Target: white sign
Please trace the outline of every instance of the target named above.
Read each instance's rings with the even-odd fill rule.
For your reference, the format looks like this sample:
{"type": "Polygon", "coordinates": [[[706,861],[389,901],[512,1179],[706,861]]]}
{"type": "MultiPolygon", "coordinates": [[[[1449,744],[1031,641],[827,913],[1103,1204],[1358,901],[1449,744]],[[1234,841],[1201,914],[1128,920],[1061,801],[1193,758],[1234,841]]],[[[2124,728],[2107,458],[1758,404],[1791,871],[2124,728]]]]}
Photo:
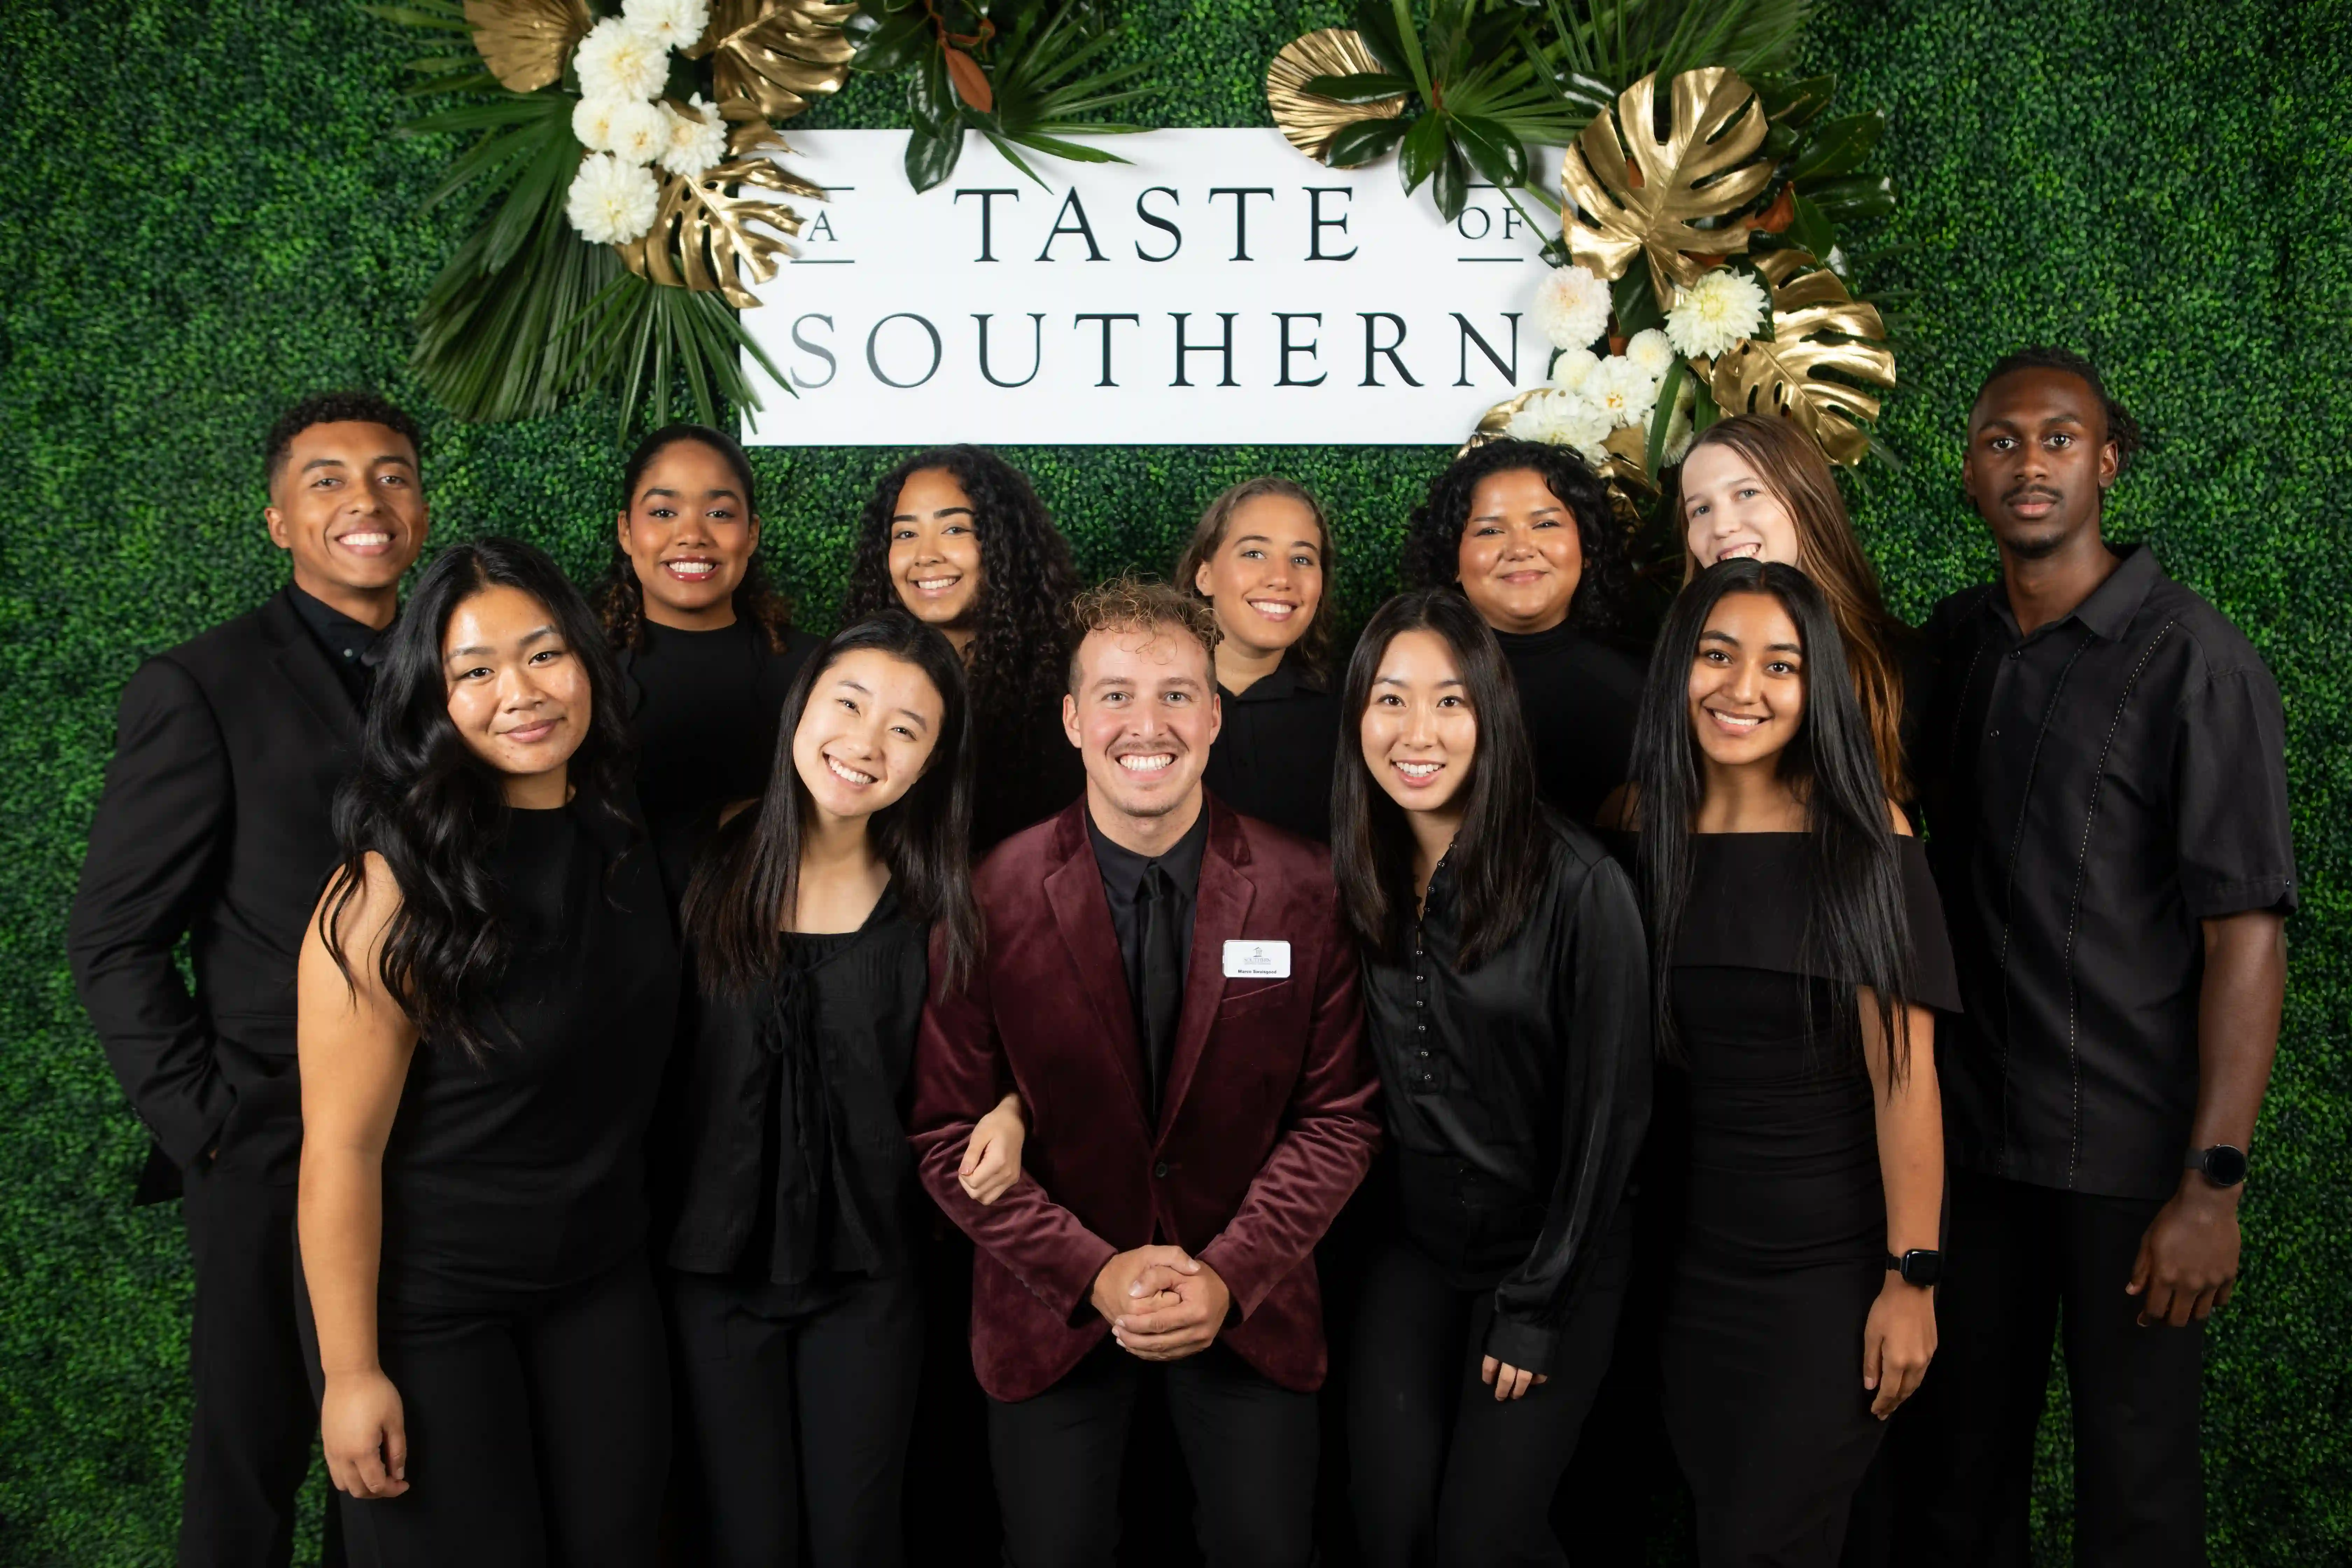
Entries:
{"type": "Polygon", "coordinates": [[[1549,347],[1530,319],[1545,236],[1493,187],[1477,186],[1458,222],[1443,220],[1425,188],[1408,198],[1391,160],[1355,171],[1322,168],[1270,129],[1164,130],[1098,140],[1132,162],[1092,165],[1030,156],[1051,188],[1041,188],[973,132],[949,182],[917,195],[902,173],[903,131],[791,132],[786,165],[829,192],[825,202],[793,201],[805,218],[797,251],[741,319],[798,394],[782,394],[751,363],[767,407],[744,424],[756,444],[906,446],[944,442],[1094,444],[1456,444],[1489,406],[1545,380],[1549,347]]]}

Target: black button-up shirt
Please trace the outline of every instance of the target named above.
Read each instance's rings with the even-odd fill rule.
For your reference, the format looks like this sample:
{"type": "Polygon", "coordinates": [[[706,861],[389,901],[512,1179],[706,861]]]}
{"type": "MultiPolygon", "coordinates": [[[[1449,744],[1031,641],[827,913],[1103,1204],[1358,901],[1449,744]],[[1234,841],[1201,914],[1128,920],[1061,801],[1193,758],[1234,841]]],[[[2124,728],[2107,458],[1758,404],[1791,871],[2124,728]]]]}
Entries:
{"type": "Polygon", "coordinates": [[[2200,920],[2252,910],[2292,910],[2295,900],[2280,693],[2246,638],[2198,594],[2167,578],[2147,548],[2137,546],[2074,611],[2023,637],[1999,583],[1962,592],[1939,604],[1926,630],[1938,669],[1920,747],[1930,846],[1959,972],[1965,1014],[1948,1022],[1937,1054],[1952,1157],[1960,1166],[2028,1183],[2103,1195],[2160,1198],[2176,1191],[2185,1162],[2199,1086],[2198,1007],[2203,957],[2200,920]]]}
{"type": "Polygon", "coordinates": [[[1363,964],[1366,1022],[1397,1152],[1401,1228],[1463,1288],[1496,1289],[1496,1314],[1484,1352],[1515,1366],[1550,1373],[1560,1330],[1615,1221],[1649,1118],[1652,1085],[1648,962],[1642,921],[1627,876],[1587,832],[1556,822],[1530,825],[1529,844],[1509,852],[1545,855],[1548,874],[1525,926],[1472,970],[1459,968],[1460,895],[1451,865],[1441,862],[1430,883],[1423,914],[1396,962],[1368,954],[1363,964]]]}
{"type": "MultiPolygon", "coordinates": [[[[1149,1028],[1140,1010],[1147,994],[1139,894],[1148,868],[1156,862],[1171,880],[1181,910],[1181,951],[1188,955],[1192,949],[1199,876],[1208,834],[1210,810],[1204,799],[1194,825],[1155,861],[1113,842],[1095,825],[1090,809],[1087,817],[1089,837],[1109,910],[1132,1006],[1136,1009],[1136,1032],[1157,1106],[1169,1062],[1151,1059],[1149,1028]]],[[[1172,977],[1174,995],[1182,995],[1186,976],[1181,969],[1172,977]]]]}
{"type": "Polygon", "coordinates": [[[1318,679],[1307,674],[1295,649],[1272,671],[1238,694],[1220,687],[1221,728],[1203,776],[1208,790],[1234,811],[1321,842],[1328,842],[1330,790],[1339,731],[1339,699],[1318,679]]]}
{"type": "Polygon", "coordinates": [[[368,659],[383,634],[328,605],[296,586],[289,586],[289,601],[322,650],[354,704],[364,710],[372,673],[368,659]]]}

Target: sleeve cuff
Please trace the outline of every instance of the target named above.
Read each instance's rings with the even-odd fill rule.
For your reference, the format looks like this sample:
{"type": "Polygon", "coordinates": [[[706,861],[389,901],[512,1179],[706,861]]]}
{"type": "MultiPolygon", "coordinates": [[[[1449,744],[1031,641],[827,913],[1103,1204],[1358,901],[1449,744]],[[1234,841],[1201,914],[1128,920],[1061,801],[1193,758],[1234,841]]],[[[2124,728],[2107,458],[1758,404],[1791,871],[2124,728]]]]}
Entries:
{"type": "Polygon", "coordinates": [[[2211,884],[2189,889],[2193,918],[2203,920],[2256,911],[2293,914],[2299,904],[2292,874],[2211,884]]]}
{"type": "Polygon", "coordinates": [[[1509,1318],[1498,1310],[1490,1326],[1484,1353],[1505,1364],[1549,1376],[1558,1346],[1558,1331],[1509,1318]]]}

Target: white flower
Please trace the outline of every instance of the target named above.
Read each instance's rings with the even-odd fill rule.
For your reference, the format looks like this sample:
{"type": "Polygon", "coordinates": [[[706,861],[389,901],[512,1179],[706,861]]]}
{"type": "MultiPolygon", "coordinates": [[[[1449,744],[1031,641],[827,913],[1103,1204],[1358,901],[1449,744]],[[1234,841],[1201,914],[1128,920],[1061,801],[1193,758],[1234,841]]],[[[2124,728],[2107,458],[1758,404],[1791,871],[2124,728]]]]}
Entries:
{"type": "Polygon", "coordinates": [[[1570,348],[1559,353],[1553,363],[1550,379],[1553,386],[1562,392],[1574,393],[1582,390],[1600,366],[1600,359],[1587,349],[1570,348]]]}
{"type": "Polygon", "coordinates": [[[596,25],[580,43],[573,59],[584,98],[648,100],[660,94],[668,76],[668,47],[659,39],[622,19],[608,17],[596,25]]]}
{"type": "Polygon", "coordinates": [[[1538,327],[1555,347],[1565,350],[1586,348],[1606,330],[1611,309],[1609,284],[1585,268],[1573,264],[1551,270],[1539,285],[1533,312],[1538,327]]]}
{"type": "Polygon", "coordinates": [[[593,152],[610,152],[613,146],[612,134],[614,117],[620,109],[627,106],[626,100],[608,99],[585,98],[577,104],[572,114],[572,128],[575,137],[583,147],[593,152]]]}
{"type": "Polygon", "coordinates": [[[709,6],[706,0],[623,0],[623,19],[630,26],[658,40],[666,49],[688,50],[699,41],[709,23],[709,6]]]}
{"type": "Polygon", "coordinates": [[[684,113],[666,102],[661,107],[668,138],[666,148],[657,155],[661,166],[671,174],[694,179],[726,157],[728,130],[716,110],[696,93],[684,113]]]}
{"type": "Polygon", "coordinates": [[[1596,467],[1605,458],[1601,446],[1611,427],[1609,416],[1590,400],[1573,394],[1552,391],[1532,396],[1507,423],[1505,434],[1513,438],[1573,448],[1596,467]]]}
{"type": "Polygon", "coordinates": [[[671,133],[665,108],[656,104],[631,101],[615,105],[611,118],[606,148],[624,163],[642,165],[664,155],[670,144],[671,133]]]}
{"type": "Polygon", "coordinates": [[[1612,356],[1603,361],[1585,386],[1581,396],[1609,416],[1612,429],[1636,425],[1644,421],[1654,405],[1659,384],[1624,356],[1612,356]]]}
{"type": "Polygon", "coordinates": [[[1727,352],[1759,331],[1768,301],[1762,287],[1749,275],[1719,268],[1706,273],[1680,292],[1673,310],[1668,312],[1664,332],[1675,349],[1688,357],[1710,357],[1727,352]]]}
{"type": "Polygon", "coordinates": [[[1628,342],[1623,357],[1639,368],[1654,381],[1662,380],[1674,365],[1676,357],[1673,346],[1664,331],[1654,328],[1635,334],[1628,342]]]}
{"type": "Polygon", "coordinates": [[[585,157],[569,189],[566,216],[585,239],[596,243],[625,244],[643,237],[652,226],[658,205],[658,190],[653,176],[646,169],[623,162],[612,154],[600,153],[585,157]]]}

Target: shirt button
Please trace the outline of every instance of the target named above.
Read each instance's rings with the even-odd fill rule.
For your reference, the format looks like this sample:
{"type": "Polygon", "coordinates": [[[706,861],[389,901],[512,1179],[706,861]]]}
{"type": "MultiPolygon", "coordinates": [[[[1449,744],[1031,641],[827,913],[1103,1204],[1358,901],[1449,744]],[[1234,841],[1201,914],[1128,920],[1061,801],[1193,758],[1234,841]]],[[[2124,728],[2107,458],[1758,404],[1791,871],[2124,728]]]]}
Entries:
{"type": "Polygon", "coordinates": [[[1421,1049],[1417,1054],[1419,1058],[1424,1060],[1430,1059],[1431,1054],[1427,1049],[1421,1049]]]}
{"type": "Polygon", "coordinates": [[[1414,1001],[1414,1006],[1418,1009],[1425,1006],[1425,1001],[1422,998],[1416,997],[1414,1001]]]}
{"type": "Polygon", "coordinates": [[[1993,739],[1998,739],[2000,732],[1999,727],[1994,727],[1989,731],[1989,738],[1993,739]]]}
{"type": "Polygon", "coordinates": [[[1158,1179],[1165,1179],[1169,1176],[1171,1169],[1169,1163],[1162,1161],[1155,1163],[1152,1172],[1154,1177],[1158,1179]]]}
{"type": "Polygon", "coordinates": [[[1433,1084],[1434,1080],[1433,1074],[1426,1072],[1421,1075],[1421,1081],[1426,1084],[1433,1084]]]}

